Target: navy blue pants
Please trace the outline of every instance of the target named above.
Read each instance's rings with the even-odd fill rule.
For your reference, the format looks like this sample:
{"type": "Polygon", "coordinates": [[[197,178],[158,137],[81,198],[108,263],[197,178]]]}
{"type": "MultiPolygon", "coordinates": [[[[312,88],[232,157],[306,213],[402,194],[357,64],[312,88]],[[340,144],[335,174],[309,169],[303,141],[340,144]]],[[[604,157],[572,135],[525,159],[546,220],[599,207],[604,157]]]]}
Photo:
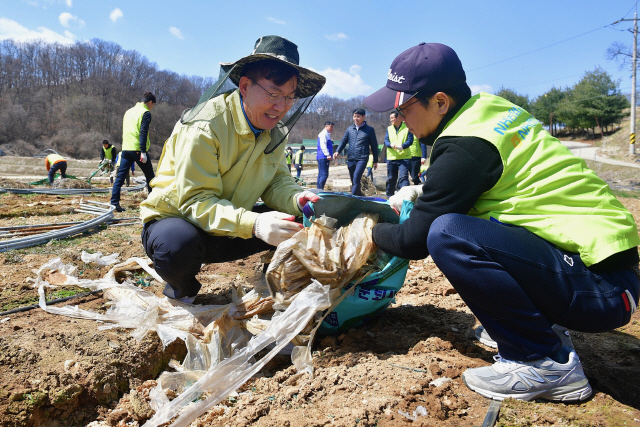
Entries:
{"type": "Polygon", "coordinates": [[[387,172],[386,195],[389,197],[395,194],[396,190],[408,185],[409,185],[409,181],[408,177],[409,173],[409,159],[403,159],[399,160],[387,160],[387,172]]]}
{"type": "Polygon", "coordinates": [[[428,249],[434,261],[490,335],[498,344],[500,354],[507,359],[521,361],[541,359],[557,352],[561,346],[560,340],[550,327],[555,323],[581,332],[604,332],[627,324],[632,314],[626,290],[637,303],[640,283],[632,268],[608,273],[596,273],[586,268],[578,254],[565,252],[525,229],[460,214],[446,214],[436,219],[431,226],[427,240],[428,249]]]}
{"type": "Polygon", "coordinates": [[[150,182],[155,176],[149,156],[146,163],[142,163],[140,160],[140,152],[136,151],[122,151],[120,155],[121,156],[119,169],[115,181],[112,186],[111,205],[119,205],[121,193],[121,188],[125,181],[129,170],[134,163],[137,163],[145,176],[148,192],[151,192],[150,182]]]}
{"type": "Polygon", "coordinates": [[[412,158],[408,160],[409,168],[409,172],[414,185],[420,184],[421,182],[419,176],[421,164],[421,157],[412,157],[412,158]]]}
{"type": "Polygon", "coordinates": [[[211,235],[200,228],[181,218],[166,218],[145,224],[141,235],[143,245],[148,256],[154,263],[154,267],[157,272],[167,283],[163,293],[170,298],[179,298],[196,295],[201,287],[201,283],[195,278],[203,263],[216,263],[242,259],[259,252],[274,248],[256,237],[250,239],[232,238],[211,235]]]}
{"type": "Polygon", "coordinates": [[[63,179],[66,178],[67,161],[60,161],[51,165],[48,175],[49,184],[53,183],[56,172],[59,170],[63,179]]]}
{"type": "Polygon", "coordinates": [[[317,159],[318,165],[318,169],[317,188],[323,190],[329,175],[329,171],[330,159],[317,159]]]}
{"type": "Polygon", "coordinates": [[[362,196],[361,187],[361,179],[367,164],[368,160],[347,160],[347,164],[352,184],[351,195],[362,196]]]}
{"type": "Polygon", "coordinates": [[[373,182],[373,178],[372,167],[366,167],[367,174],[366,176],[370,178],[373,182]]]}
{"type": "Polygon", "coordinates": [[[294,165],[297,172],[296,173],[296,177],[299,179],[301,175],[302,167],[303,169],[302,165],[294,164],[296,165],[294,165]]]}

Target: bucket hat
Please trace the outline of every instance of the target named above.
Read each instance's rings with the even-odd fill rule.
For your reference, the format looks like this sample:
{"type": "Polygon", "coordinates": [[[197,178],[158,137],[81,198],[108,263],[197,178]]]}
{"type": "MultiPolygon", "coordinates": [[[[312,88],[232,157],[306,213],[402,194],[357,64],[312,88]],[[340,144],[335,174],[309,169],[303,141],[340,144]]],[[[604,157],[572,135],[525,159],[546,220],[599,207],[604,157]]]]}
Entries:
{"type": "Polygon", "coordinates": [[[220,64],[223,71],[226,73],[230,72],[228,78],[237,86],[239,82],[243,66],[246,64],[262,60],[276,60],[291,66],[299,71],[299,76],[297,88],[297,93],[299,97],[304,98],[317,94],[322,88],[326,81],[325,77],[299,65],[299,56],[297,45],[285,38],[274,35],[260,37],[256,42],[252,53],[234,62],[220,64]]]}

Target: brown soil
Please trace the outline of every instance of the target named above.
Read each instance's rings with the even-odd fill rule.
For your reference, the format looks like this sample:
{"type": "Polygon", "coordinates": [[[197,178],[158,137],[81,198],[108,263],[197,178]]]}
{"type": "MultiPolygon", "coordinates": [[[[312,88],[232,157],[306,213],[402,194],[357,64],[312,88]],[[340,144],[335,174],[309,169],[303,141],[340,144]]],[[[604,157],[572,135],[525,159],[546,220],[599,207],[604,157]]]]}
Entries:
{"type": "MultiPolygon", "coordinates": [[[[315,376],[297,375],[288,357],[277,357],[265,369],[215,409],[201,416],[193,426],[322,426],[391,426],[411,423],[400,411],[411,414],[421,405],[428,412],[412,424],[427,426],[481,426],[490,401],[469,390],[460,379],[465,369],[489,364],[497,352],[474,341],[472,329],[477,321],[431,259],[412,262],[403,288],[392,306],[377,319],[339,336],[318,337],[314,349],[315,376]]],[[[152,414],[147,402],[148,390],[171,359],[183,360],[187,349],[180,340],[164,349],[154,332],[138,342],[125,330],[100,331],[96,322],[47,314],[38,308],[30,311],[0,316],[0,425],[5,426],[130,426],[141,425],[152,414]]],[[[618,426],[640,424],[640,322],[638,313],[626,327],[604,334],[572,333],[572,337],[594,391],[594,397],[581,404],[505,401],[497,424],[503,426],[618,426]]],[[[109,227],[45,245],[0,253],[0,312],[37,303],[37,291],[25,279],[35,277],[33,270],[56,256],[77,266],[82,278],[99,278],[110,269],[82,263],[80,251],[119,252],[121,261],[133,256],[145,256],[139,239],[140,225],[125,227],[109,227]]],[[[89,215],[71,213],[81,197],[45,196],[23,196],[0,194],[1,226],[87,220],[89,215]]],[[[230,302],[232,285],[251,286],[252,280],[262,267],[259,254],[236,262],[206,265],[198,276],[204,287],[195,302],[202,304],[224,304],[230,302]]],[[[64,303],[98,311],[104,310],[107,302],[98,294],[64,303]]],[[[116,215],[122,218],[136,216],[141,194],[124,194],[122,204],[128,211],[116,215]]],[[[640,201],[623,197],[622,201],[640,222],[640,201]]],[[[162,287],[153,281],[147,289],[161,295],[162,287]]],[[[106,202],[107,195],[84,198],[106,202]]],[[[52,294],[67,287],[47,291],[52,298],[60,298],[52,294]]],[[[134,275],[134,279],[148,279],[143,275],[134,275]]]]}

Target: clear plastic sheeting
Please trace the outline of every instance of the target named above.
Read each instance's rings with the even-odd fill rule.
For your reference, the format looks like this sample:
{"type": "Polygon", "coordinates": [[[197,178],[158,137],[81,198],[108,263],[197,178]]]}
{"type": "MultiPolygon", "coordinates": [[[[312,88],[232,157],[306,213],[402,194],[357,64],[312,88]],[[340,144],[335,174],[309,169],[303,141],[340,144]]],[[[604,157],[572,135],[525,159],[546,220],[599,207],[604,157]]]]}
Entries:
{"type": "Polygon", "coordinates": [[[103,256],[101,252],[98,252],[91,254],[85,251],[82,251],[81,256],[82,261],[86,263],[94,263],[103,266],[109,265],[113,264],[118,263],[118,253],[110,254],[112,255],[103,256]]]}
{"type": "Polygon", "coordinates": [[[172,401],[164,401],[162,405],[155,404],[156,414],[143,425],[147,427],[159,426],[177,417],[170,425],[177,427],[189,425],[196,417],[216,405],[263,368],[267,362],[271,359],[301,332],[317,311],[329,308],[329,287],[314,281],[298,294],[289,306],[280,316],[274,317],[265,331],[249,340],[248,344],[220,363],[213,369],[207,371],[193,384],[172,401]],[[255,363],[249,362],[271,343],[276,343],[268,353],[255,363]]]}
{"type": "MultiPolygon", "coordinates": [[[[104,278],[92,281],[77,279],[73,266],[63,264],[58,257],[39,269],[35,283],[39,287],[41,308],[50,313],[101,321],[100,329],[120,327],[131,329],[132,336],[139,340],[154,330],[165,346],[178,338],[185,342],[187,354],[182,363],[173,360],[169,366],[176,371],[162,373],[151,395],[151,407],[157,412],[144,426],[158,426],[174,419],[172,426],[184,426],[228,396],[258,372],[276,355],[290,352],[292,361],[298,372],[313,373],[311,347],[313,338],[323,319],[322,311],[331,312],[354,288],[344,291],[346,285],[359,281],[375,270],[375,246],[370,233],[378,217],[377,213],[357,215],[351,224],[335,229],[336,220],[323,217],[278,246],[266,275],[267,282],[261,282],[247,293],[240,286],[233,290],[231,303],[226,305],[193,305],[158,297],[126,280],[120,284],[115,280],[127,271],[143,269],[161,283],[164,283],[152,267],[149,259],[133,258],[113,266],[104,278]],[[112,302],[110,307],[104,315],[75,307],[50,307],[45,304],[44,288],[53,284],[62,285],[71,284],[95,290],[104,290],[104,297],[112,302]]],[[[83,254],[83,260],[105,261],[101,254],[83,254]]]]}

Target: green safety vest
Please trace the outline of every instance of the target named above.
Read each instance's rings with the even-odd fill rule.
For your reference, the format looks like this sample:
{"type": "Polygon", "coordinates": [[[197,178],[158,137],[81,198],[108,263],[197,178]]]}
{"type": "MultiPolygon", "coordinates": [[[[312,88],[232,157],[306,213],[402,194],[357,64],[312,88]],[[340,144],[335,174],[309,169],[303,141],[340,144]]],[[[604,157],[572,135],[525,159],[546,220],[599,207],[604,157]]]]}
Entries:
{"type": "Polygon", "coordinates": [[[103,150],[105,154],[105,158],[109,160],[113,160],[112,149],[113,149],[113,145],[109,146],[111,147],[105,149],[103,145],[103,150]]]}
{"type": "Polygon", "coordinates": [[[292,153],[286,152],[285,151],[286,163],[286,164],[290,165],[292,162],[292,153]]]}
{"type": "Polygon", "coordinates": [[[371,154],[369,154],[368,163],[367,161],[366,167],[368,168],[372,168],[373,166],[373,155],[371,154]]]}
{"type": "Polygon", "coordinates": [[[67,160],[63,157],[57,154],[51,154],[46,157],[45,162],[46,167],[47,165],[47,170],[49,170],[52,165],[60,161],[65,161],[67,160]]]}
{"type": "MultiPolygon", "coordinates": [[[[399,145],[403,144],[407,139],[410,132],[403,121],[400,127],[396,132],[396,128],[392,125],[388,127],[388,132],[389,140],[392,145],[399,145]]],[[[407,159],[411,158],[410,148],[398,150],[387,146],[387,160],[398,160],[407,159]]]]}
{"type": "Polygon", "coordinates": [[[303,156],[304,152],[301,150],[299,150],[295,155],[295,164],[302,165],[303,163],[303,156]]]}
{"type": "Polygon", "coordinates": [[[503,223],[523,227],[565,251],[578,253],[586,266],[593,265],[616,253],[638,246],[640,241],[636,224],[631,214],[615,197],[606,183],[587,167],[584,160],[575,156],[555,138],[542,128],[542,124],[525,110],[500,97],[482,92],[468,100],[446,126],[434,145],[442,138],[471,136],[481,138],[493,144],[499,151],[503,165],[503,173],[495,186],[481,195],[467,215],[488,219],[493,218],[503,223]]]}
{"type": "Polygon", "coordinates": [[[409,148],[408,148],[411,154],[411,157],[422,157],[422,152],[419,139],[418,138],[414,136],[413,143],[409,148]]]}
{"type": "MultiPolygon", "coordinates": [[[[140,136],[140,128],[143,115],[150,110],[145,106],[143,102],[138,102],[135,106],[126,111],[123,120],[123,136],[122,151],[140,151],[140,144],[139,140],[140,136]]],[[[148,131],[147,136],[146,150],[148,151],[150,144],[149,132],[148,131]]]]}

